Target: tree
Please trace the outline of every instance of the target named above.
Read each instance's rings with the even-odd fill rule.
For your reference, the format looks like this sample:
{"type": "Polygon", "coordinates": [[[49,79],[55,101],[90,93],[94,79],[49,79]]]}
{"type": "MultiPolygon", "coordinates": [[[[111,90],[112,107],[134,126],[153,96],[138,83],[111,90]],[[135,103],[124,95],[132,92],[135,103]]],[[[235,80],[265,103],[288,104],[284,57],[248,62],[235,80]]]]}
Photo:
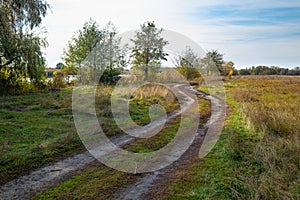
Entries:
{"type": "Polygon", "coordinates": [[[226,76],[228,75],[230,79],[233,74],[234,70],[234,63],[231,61],[227,61],[229,62],[225,62],[227,63],[222,65],[224,66],[222,70],[222,75],[226,76]]]}
{"type": "Polygon", "coordinates": [[[224,70],[223,69],[224,62],[225,63],[223,59],[223,54],[219,53],[218,50],[212,50],[208,52],[207,52],[205,57],[203,57],[200,61],[200,66],[204,72],[205,70],[208,77],[209,75],[217,73],[217,71],[222,74],[223,74],[224,70]]]}
{"type": "Polygon", "coordinates": [[[92,50],[96,47],[97,43],[104,37],[102,32],[101,32],[97,23],[91,19],[88,22],[84,23],[83,28],[77,32],[75,34],[69,42],[68,41],[67,47],[64,51],[63,59],[67,68],[69,68],[69,71],[75,71],[82,67],[82,65],[84,61],[92,50]]]}
{"type": "Polygon", "coordinates": [[[169,55],[163,51],[164,46],[168,44],[168,42],[164,40],[161,36],[163,29],[159,29],[155,26],[154,22],[147,22],[141,25],[141,30],[135,33],[135,38],[131,40],[134,44],[134,46],[132,49],[131,58],[133,58],[133,67],[140,69],[144,72],[144,81],[148,81],[149,71],[157,69],[160,65],[162,60],[167,60],[166,56],[169,55]]]}
{"type": "Polygon", "coordinates": [[[123,67],[126,63],[125,56],[126,46],[122,47],[120,45],[120,38],[116,38],[117,32],[116,27],[110,22],[102,29],[99,28],[98,24],[94,21],[90,19],[89,21],[84,24],[83,28],[76,33],[73,37],[71,41],[69,41],[67,49],[64,52],[64,56],[63,58],[66,64],[67,71],[71,72],[75,72],[80,70],[84,70],[84,65],[88,63],[90,68],[94,71],[92,74],[87,74],[89,79],[93,76],[93,78],[99,78],[97,75],[101,74],[100,82],[111,82],[112,77],[120,74],[119,68],[123,67]]]}
{"type": "Polygon", "coordinates": [[[126,58],[125,60],[125,55],[127,51],[127,45],[121,46],[120,47],[121,38],[116,37],[117,33],[118,33],[116,27],[110,22],[109,22],[102,31],[103,36],[94,49],[92,53],[92,55],[96,54],[97,59],[96,61],[98,69],[112,70],[115,68],[120,68],[124,67],[127,63],[126,58]]]}
{"type": "Polygon", "coordinates": [[[60,62],[56,64],[56,69],[61,69],[65,68],[65,65],[61,62],[60,62]]]}
{"type": "MultiPolygon", "coordinates": [[[[40,37],[35,33],[41,30],[39,30],[42,18],[46,16],[49,5],[43,0],[4,0],[6,1],[1,1],[0,8],[0,71],[4,72],[5,70],[6,77],[1,76],[0,78],[10,80],[6,83],[11,83],[10,86],[14,85],[16,81],[22,78],[29,78],[34,82],[39,82],[44,72],[45,59],[41,50],[41,47],[45,47],[47,43],[45,39],[40,37]]],[[[9,85],[3,85],[5,86],[9,87],[9,85]]]]}
{"type": "Polygon", "coordinates": [[[104,68],[104,70],[100,79],[100,82],[106,83],[110,83],[110,84],[115,82],[115,77],[121,74],[122,69],[126,66],[128,62],[127,61],[125,57],[128,47],[127,49],[127,44],[121,47],[120,45],[121,39],[121,38],[116,37],[117,31],[116,27],[111,23],[109,22],[103,30],[104,33],[104,37],[97,46],[96,49],[97,54],[98,52],[98,66],[100,66],[101,70],[104,68]]]}
{"type": "Polygon", "coordinates": [[[223,71],[222,65],[225,63],[223,59],[223,54],[219,53],[218,50],[213,50],[209,52],[208,51],[207,56],[211,58],[214,63],[219,70],[220,72],[224,72],[223,71]]]}
{"type": "Polygon", "coordinates": [[[188,80],[191,80],[195,78],[200,77],[200,74],[196,67],[198,67],[200,58],[197,55],[190,47],[187,47],[186,50],[179,55],[178,58],[175,58],[175,65],[177,66],[177,70],[188,80]]]}
{"type": "Polygon", "coordinates": [[[245,69],[240,69],[239,71],[239,75],[250,75],[251,73],[249,69],[247,68],[245,69]]]}

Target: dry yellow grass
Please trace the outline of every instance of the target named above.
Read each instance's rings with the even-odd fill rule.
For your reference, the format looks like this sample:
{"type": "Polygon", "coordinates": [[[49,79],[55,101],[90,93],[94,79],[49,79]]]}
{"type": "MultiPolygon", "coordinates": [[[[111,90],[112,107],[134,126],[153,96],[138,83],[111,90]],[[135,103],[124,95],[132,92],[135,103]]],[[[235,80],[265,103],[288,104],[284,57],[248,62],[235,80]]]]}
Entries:
{"type": "MultiPolygon", "coordinates": [[[[247,197],[254,199],[299,199],[300,152],[299,138],[300,126],[300,77],[261,76],[261,77],[256,76],[254,77],[239,77],[227,84],[229,88],[229,93],[238,103],[245,115],[245,117],[249,122],[250,129],[254,132],[259,133],[259,140],[253,146],[249,155],[244,158],[249,164],[258,171],[251,171],[252,175],[239,173],[238,175],[244,180],[244,185],[250,192],[247,197]]],[[[244,151],[246,147],[235,147],[236,151],[244,151]]]]}
{"type": "Polygon", "coordinates": [[[265,133],[279,135],[292,136],[299,134],[300,126],[300,77],[253,77],[236,79],[229,84],[235,88],[230,92],[234,99],[236,99],[242,107],[244,112],[251,122],[254,127],[258,128],[265,133]]]}

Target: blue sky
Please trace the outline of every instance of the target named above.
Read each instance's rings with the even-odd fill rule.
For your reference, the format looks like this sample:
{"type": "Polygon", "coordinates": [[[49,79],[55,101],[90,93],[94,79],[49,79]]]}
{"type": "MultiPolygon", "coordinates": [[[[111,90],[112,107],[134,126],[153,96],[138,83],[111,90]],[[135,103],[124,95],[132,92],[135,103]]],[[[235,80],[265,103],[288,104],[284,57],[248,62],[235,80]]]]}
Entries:
{"type": "Polygon", "coordinates": [[[295,66],[300,66],[300,0],[248,0],[241,1],[229,0],[187,0],[183,1],[175,0],[129,0],[125,1],[113,0],[108,1],[104,0],[48,0],[52,7],[52,11],[45,19],[43,25],[48,31],[47,35],[50,46],[45,50],[48,66],[54,67],[56,63],[60,61],[63,50],[75,31],[81,28],[84,22],[91,18],[95,20],[103,27],[108,21],[112,21],[118,28],[120,33],[130,30],[137,29],[142,22],[154,20],[158,26],[181,33],[189,37],[195,41],[205,50],[217,49],[224,54],[224,60],[232,60],[237,68],[254,66],[259,65],[273,65],[291,68],[295,66]]]}
{"type": "MultiPolygon", "coordinates": [[[[260,38],[268,40],[273,39],[290,38],[294,37],[299,39],[300,33],[300,7],[271,7],[267,8],[253,7],[248,8],[243,6],[233,5],[216,5],[212,6],[208,6],[200,7],[194,11],[192,15],[195,19],[206,20],[206,22],[201,23],[211,26],[236,26],[236,28],[240,27],[242,28],[246,26],[249,27],[260,27],[266,30],[260,33],[252,33],[253,38],[260,38]],[[277,31],[272,32],[272,34],[268,31],[269,27],[271,29],[275,26],[282,28],[277,31]],[[294,28],[289,26],[294,25],[294,28]]],[[[248,40],[245,38],[246,42],[248,40]]]]}

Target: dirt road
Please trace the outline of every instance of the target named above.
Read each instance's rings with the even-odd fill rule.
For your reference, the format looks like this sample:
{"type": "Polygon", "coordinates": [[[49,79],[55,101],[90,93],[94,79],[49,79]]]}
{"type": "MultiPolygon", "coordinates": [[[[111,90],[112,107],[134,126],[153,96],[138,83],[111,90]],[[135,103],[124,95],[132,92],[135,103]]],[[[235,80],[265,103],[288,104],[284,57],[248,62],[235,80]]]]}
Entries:
{"type": "MultiPolygon", "coordinates": [[[[188,165],[194,160],[200,161],[199,156],[201,156],[201,152],[199,155],[199,149],[204,145],[203,142],[210,142],[218,137],[222,128],[225,117],[225,113],[226,109],[224,100],[199,92],[192,91],[211,101],[214,105],[210,117],[205,124],[200,127],[199,128],[195,136],[195,138],[192,144],[186,152],[179,159],[169,166],[161,170],[150,173],[145,174],[141,177],[134,184],[127,186],[123,188],[114,196],[110,199],[134,200],[143,199],[143,200],[154,199],[158,198],[163,195],[166,190],[166,187],[170,182],[172,180],[175,173],[179,168],[183,168],[188,165]],[[209,128],[214,127],[211,129],[209,128]]],[[[210,145],[206,145],[206,148],[210,148],[210,145]]]]}
{"type": "MultiPolygon", "coordinates": [[[[68,157],[53,164],[48,165],[36,170],[33,170],[30,174],[23,176],[11,181],[0,187],[0,199],[27,199],[34,194],[41,191],[54,186],[63,180],[75,171],[84,169],[89,164],[96,160],[88,151],[83,153],[68,157]]],[[[138,181],[133,184],[121,189],[112,199],[138,199],[142,197],[145,199],[145,195],[154,191],[157,186],[163,183],[170,174],[180,166],[188,162],[192,157],[197,156],[200,147],[204,139],[207,128],[215,123],[222,121],[224,117],[221,113],[222,109],[217,109],[211,113],[211,119],[206,124],[199,128],[193,143],[186,153],[177,161],[170,166],[161,170],[151,173],[147,173],[140,177],[138,181]]],[[[111,138],[113,143],[121,147],[133,141],[135,138],[128,135],[122,135],[122,136],[111,138]]],[[[188,90],[192,93],[203,96],[205,98],[209,99],[219,107],[223,105],[220,99],[186,88],[188,90]]],[[[158,126],[161,126],[161,122],[158,118],[147,125],[144,130],[150,131],[158,126]]],[[[179,115],[183,111],[175,111],[167,117],[167,121],[172,119],[179,115]]],[[[186,95],[186,108],[190,105],[193,99],[186,95]]],[[[151,195],[147,195],[147,197],[151,197],[151,195]]]]}

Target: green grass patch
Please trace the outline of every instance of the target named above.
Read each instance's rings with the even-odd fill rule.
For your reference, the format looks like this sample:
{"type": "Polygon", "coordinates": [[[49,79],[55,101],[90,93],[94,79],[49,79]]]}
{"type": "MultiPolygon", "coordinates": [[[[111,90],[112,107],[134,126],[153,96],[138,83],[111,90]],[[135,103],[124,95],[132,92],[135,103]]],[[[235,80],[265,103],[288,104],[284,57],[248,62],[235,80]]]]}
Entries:
{"type": "Polygon", "coordinates": [[[63,200],[76,199],[108,199],[111,195],[115,193],[115,190],[123,185],[131,183],[134,179],[134,175],[130,174],[127,174],[123,172],[116,171],[104,166],[100,166],[96,168],[95,167],[86,170],[82,173],[59,185],[50,190],[41,193],[31,199],[59,199],[63,200]]]}
{"type": "Polygon", "coordinates": [[[136,153],[146,153],[155,151],[160,149],[166,145],[171,142],[171,141],[176,135],[178,129],[180,125],[180,120],[181,120],[180,116],[166,124],[164,128],[156,135],[148,139],[139,139],[132,143],[126,147],[127,150],[136,153]]]}
{"type": "Polygon", "coordinates": [[[32,93],[14,96],[4,96],[0,97],[1,106],[0,111],[0,185],[22,174],[26,173],[31,169],[36,168],[53,161],[79,151],[83,150],[81,142],[77,136],[74,125],[72,121],[72,110],[70,109],[71,101],[71,89],[66,89],[56,92],[32,93]]]}

